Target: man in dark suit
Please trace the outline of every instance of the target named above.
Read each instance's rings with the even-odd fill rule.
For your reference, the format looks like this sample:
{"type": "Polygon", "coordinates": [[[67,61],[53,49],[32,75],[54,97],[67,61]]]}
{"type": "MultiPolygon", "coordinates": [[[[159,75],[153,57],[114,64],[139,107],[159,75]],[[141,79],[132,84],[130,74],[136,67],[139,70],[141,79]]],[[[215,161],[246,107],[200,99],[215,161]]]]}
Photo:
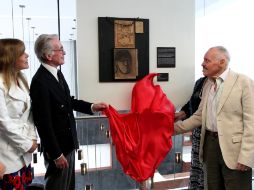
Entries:
{"type": "Polygon", "coordinates": [[[75,151],[78,147],[77,135],[73,110],[88,114],[92,114],[97,111],[101,111],[108,106],[104,103],[94,104],[80,100],[75,99],[71,97],[69,89],[64,77],[58,67],[64,64],[64,58],[65,52],[58,36],[53,34],[53,35],[42,34],[37,39],[35,43],[35,52],[41,63],[41,65],[34,76],[31,83],[30,93],[32,101],[32,108],[34,120],[36,126],[40,137],[45,161],[45,165],[47,170],[45,176],[47,190],[75,190],[75,151]]]}

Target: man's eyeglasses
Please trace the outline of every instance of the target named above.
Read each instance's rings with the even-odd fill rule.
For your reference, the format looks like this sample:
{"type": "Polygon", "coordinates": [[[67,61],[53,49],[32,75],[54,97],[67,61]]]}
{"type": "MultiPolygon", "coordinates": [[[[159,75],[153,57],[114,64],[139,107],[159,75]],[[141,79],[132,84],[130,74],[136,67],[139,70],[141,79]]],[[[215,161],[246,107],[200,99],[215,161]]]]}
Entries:
{"type": "Polygon", "coordinates": [[[51,51],[57,51],[65,53],[65,50],[62,48],[58,49],[54,49],[51,51]]]}

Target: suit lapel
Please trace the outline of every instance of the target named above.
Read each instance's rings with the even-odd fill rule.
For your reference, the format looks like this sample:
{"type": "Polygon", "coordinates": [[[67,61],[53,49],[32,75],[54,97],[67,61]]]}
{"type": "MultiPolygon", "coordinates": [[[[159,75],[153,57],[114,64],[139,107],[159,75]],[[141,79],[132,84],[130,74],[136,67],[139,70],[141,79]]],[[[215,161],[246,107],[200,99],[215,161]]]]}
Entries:
{"type": "MultiPolygon", "coordinates": [[[[202,100],[202,126],[205,126],[206,124],[207,107],[207,102],[209,93],[212,83],[208,81],[207,80],[203,89],[202,100]]],[[[204,128],[205,130],[205,127],[204,128]]]]}
{"type": "Polygon", "coordinates": [[[56,96],[64,100],[65,101],[66,101],[66,97],[67,97],[65,92],[63,88],[61,86],[57,80],[46,68],[41,65],[40,68],[40,73],[41,73],[40,77],[42,81],[46,81],[45,82],[52,90],[55,95],[56,93],[56,96]]]}
{"type": "Polygon", "coordinates": [[[9,89],[8,95],[14,99],[21,101],[23,101],[25,105],[25,109],[21,117],[22,120],[23,118],[25,122],[26,121],[30,113],[30,109],[31,105],[30,98],[28,95],[29,94],[29,90],[27,86],[24,83],[23,79],[19,78],[19,87],[13,84],[11,86],[10,91],[9,89]]]}
{"type": "Polygon", "coordinates": [[[230,94],[235,83],[238,77],[238,75],[232,71],[230,70],[227,77],[224,82],[223,90],[220,98],[219,99],[219,100],[217,111],[217,115],[220,112],[225,102],[230,94]]]}
{"type": "Polygon", "coordinates": [[[27,94],[29,94],[29,90],[27,86],[25,85],[24,80],[26,79],[18,77],[20,78],[18,78],[19,88],[18,86],[14,84],[14,81],[12,84],[8,92],[9,96],[17,100],[24,101],[22,102],[28,103],[29,100],[28,99],[27,94]]]}

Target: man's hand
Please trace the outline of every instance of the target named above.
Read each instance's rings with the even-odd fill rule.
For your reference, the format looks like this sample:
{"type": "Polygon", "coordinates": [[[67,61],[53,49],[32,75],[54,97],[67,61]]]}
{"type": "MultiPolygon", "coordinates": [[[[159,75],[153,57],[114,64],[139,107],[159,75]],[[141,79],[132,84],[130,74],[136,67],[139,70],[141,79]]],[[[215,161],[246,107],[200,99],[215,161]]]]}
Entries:
{"type": "Polygon", "coordinates": [[[57,168],[62,169],[68,168],[69,164],[68,166],[68,161],[66,159],[64,155],[61,155],[58,159],[54,160],[55,164],[57,168]]]}
{"type": "Polygon", "coordinates": [[[102,103],[93,104],[92,107],[92,111],[95,112],[102,111],[108,107],[108,105],[107,104],[102,102],[102,103]]]}
{"type": "Polygon", "coordinates": [[[38,146],[37,141],[36,140],[32,140],[33,142],[32,146],[28,151],[28,153],[33,153],[36,149],[38,146]]]}
{"type": "Polygon", "coordinates": [[[245,171],[247,171],[251,169],[251,168],[247,166],[240,163],[237,163],[237,165],[236,170],[245,171]]]}

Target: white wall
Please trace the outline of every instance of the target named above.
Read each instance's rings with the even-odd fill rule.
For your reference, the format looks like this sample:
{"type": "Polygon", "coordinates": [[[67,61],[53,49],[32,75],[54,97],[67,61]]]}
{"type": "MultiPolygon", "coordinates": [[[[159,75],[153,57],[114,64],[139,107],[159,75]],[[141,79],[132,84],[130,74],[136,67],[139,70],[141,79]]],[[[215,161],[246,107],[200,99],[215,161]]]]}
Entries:
{"type": "Polygon", "coordinates": [[[99,83],[99,66],[98,43],[98,17],[102,17],[139,18],[149,19],[149,41],[150,46],[149,48],[150,72],[165,72],[169,73],[169,82],[158,82],[170,100],[174,103],[176,107],[181,106],[191,95],[195,79],[195,65],[194,61],[195,57],[195,0],[118,0],[77,0],[77,40],[78,62],[78,80],[79,98],[84,99],[88,101],[95,102],[103,101],[109,103],[117,109],[121,110],[130,108],[131,97],[131,93],[134,82],[126,83],[99,83]],[[156,47],[176,47],[176,68],[156,68],[156,47]]]}

